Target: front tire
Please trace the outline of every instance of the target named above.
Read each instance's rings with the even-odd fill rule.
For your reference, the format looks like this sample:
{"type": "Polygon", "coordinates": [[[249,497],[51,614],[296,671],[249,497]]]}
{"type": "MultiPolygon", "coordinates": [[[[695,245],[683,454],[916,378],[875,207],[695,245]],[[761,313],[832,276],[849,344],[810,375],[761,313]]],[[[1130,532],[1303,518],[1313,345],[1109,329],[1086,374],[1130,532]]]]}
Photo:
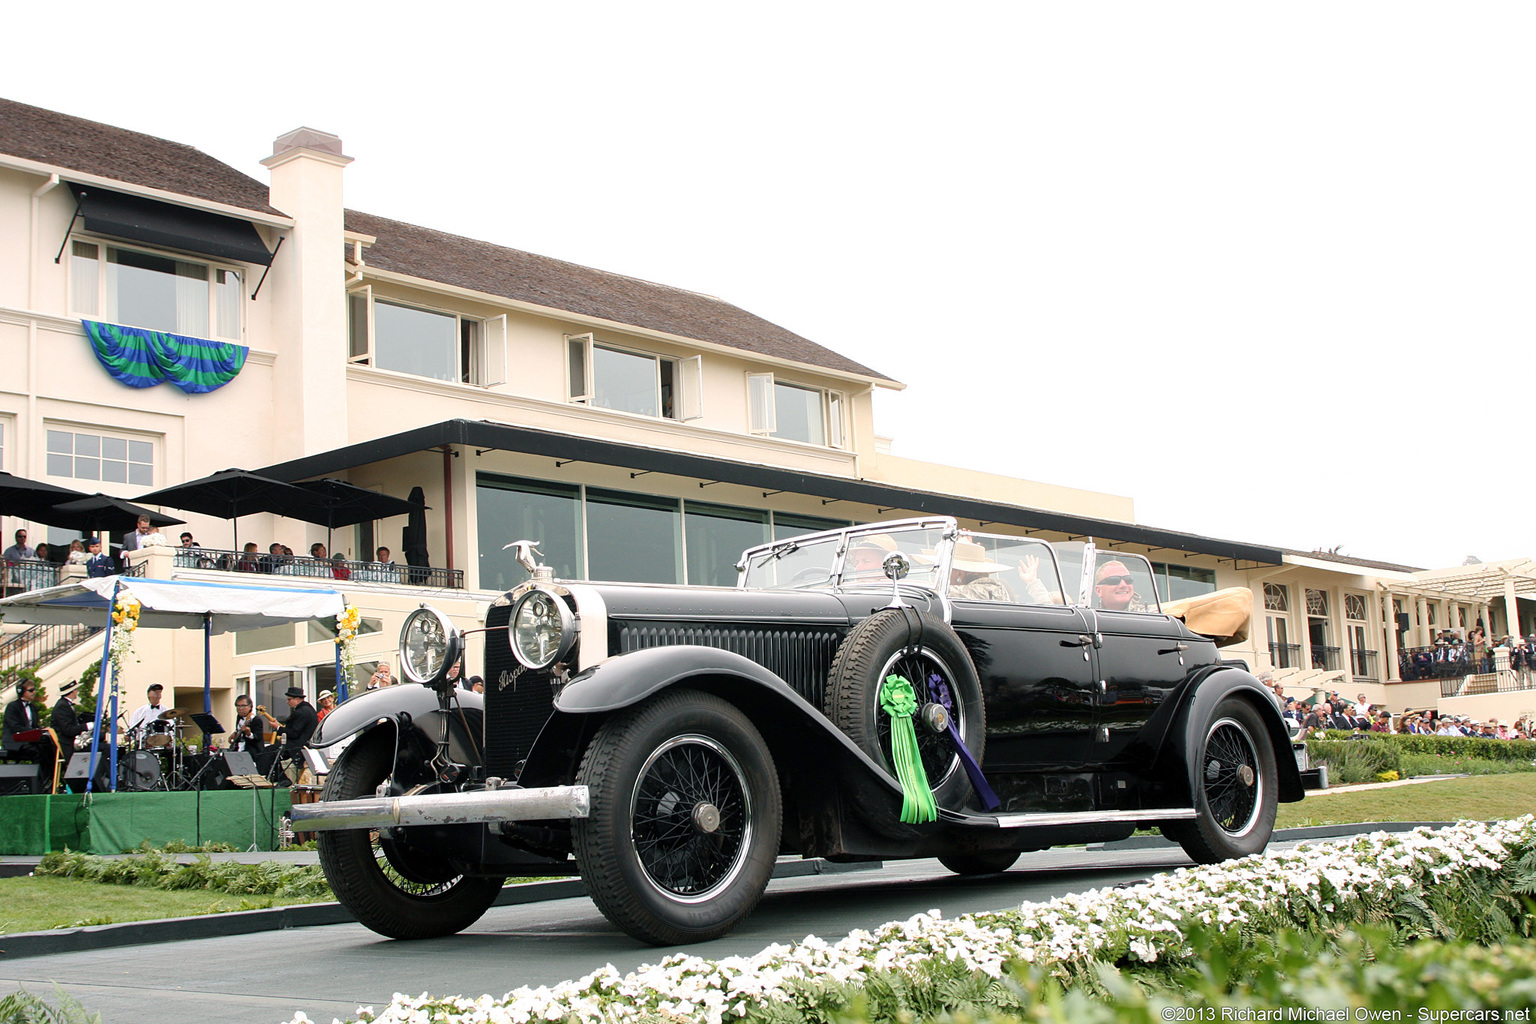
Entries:
{"type": "Polygon", "coordinates": [[[776,768],[760,734],[743,712],[717,696],[689,690],[671,690],[618,714],[602,725],[583,756],[576,780],[590,789],[590,816],[573,821],[573,850],[594,903],[613,924],[641,941],[659,945],[694,943],[722,936],[753,910],[772,876],[780,839],[782,804],[776,768]]]}
{"type": "Polygon", "coordinates": [[[1192,780],[1195,794],[1196,819],[1164,825],[1164,835],[1180,844],[1196,863],[1216,863],[1263,852],[1272,834],[1277,804],[1278,774],[1273,747],[1261,717],[1248,702],[1230,696],[1219,703],[1209,717],[1198,740],[1192,780]]]}
{"type": "MultiPolygon", "coordinates": [[[[409,847],[407,830],[354,829],[319,832],[317,842],[320,862],[337,899],[365,926],[388,937],[400,939],[432,938],[457,933],[477,921],[494,902],[506,879],[464,875],[442,858],[409,847]]],[[[347,748],[331,768],[321,799],[328,801],[372,797],[389,774],[395,757],[390,735],[378,732],[361,737],[347,748]]],[[[405,757],[396,771],[405,772],[405,757]]]]}
{"type": "Polygon", "coordinates": [[[1008,870],[1016,861],[1020,855],[1018,851],[1010,851],[1004,850],[979,853],[942,855],[937,858],[941,864],[956,874],[963,876],[974,876],[998,873],[1008,870]]]}

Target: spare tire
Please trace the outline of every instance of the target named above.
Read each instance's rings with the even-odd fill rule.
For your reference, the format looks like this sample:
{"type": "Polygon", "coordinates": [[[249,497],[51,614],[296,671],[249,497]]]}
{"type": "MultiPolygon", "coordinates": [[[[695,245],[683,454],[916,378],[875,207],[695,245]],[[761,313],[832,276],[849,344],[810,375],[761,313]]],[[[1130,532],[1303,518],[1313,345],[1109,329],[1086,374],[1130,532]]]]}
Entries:
{"type": "Polygon", "coordinates": [[[912,683],[920,709],[914,720],[924,770],[938,807],[959,809],[972,794],[972,785],[947,732],[936,731],[923,720],[922,707],[940,701],[942,690],[947,689],[958,734],[979,765],[983,758],[986,732],[984,703],[975,667],[958,634],[942,620],[911,608],[879,610],[857,625],[844,640],[834,658],[826,694],[825,714],[894,778],[889,718],[879,707],[879,692],[885,677],[895,673],[912,683]]]}

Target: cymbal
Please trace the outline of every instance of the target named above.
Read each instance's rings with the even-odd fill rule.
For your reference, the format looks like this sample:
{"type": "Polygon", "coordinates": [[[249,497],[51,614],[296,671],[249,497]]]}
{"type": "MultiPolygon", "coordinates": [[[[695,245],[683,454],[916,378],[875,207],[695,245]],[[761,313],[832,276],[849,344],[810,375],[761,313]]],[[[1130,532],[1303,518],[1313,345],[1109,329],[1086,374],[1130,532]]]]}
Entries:
{"type": "Polygon", "coordinates": [[[180,719],[188,717],[188,713],[180,708],[171,708],[162,712],[157,719],[162,721],[174,719],[180,719]]]}

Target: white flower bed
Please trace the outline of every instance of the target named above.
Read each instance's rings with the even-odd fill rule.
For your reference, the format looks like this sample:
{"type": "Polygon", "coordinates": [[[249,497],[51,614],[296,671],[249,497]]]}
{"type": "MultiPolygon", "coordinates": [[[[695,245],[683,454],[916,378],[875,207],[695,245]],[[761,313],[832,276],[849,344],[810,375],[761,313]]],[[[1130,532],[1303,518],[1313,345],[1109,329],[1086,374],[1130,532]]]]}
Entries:
{"type": "MultiPolygon", "coordinates": [[[[713,961],[679,954],[621,977],[611,965],[581,979],[549,987],[518,989],[502,997],[396,997],[382,1015],[360,1007],[358,1020],[383,1024],[522,1024],[539,1021],[621,1022],[656,1013],[717,1024],[742,1015],[749,1004],[782,998],[785,985],[796,980],[860,981],[871,970],[916,972],[928,961],[945,960],[969,972],[1001,977],[1008,962],[1021,959],[1063,975],[1093,960],[1137,959],[1149,962],[1186,953],[1181,922],[1232,925],[1277,920],[1320,920],[1337,913],[1354,921],[1361,911],[1389,905],[1394,891],[1441,885],[1480,870],[1498,871],[1513,848],[1536,844],[1536,816],[1488,825],[1466,821],[1439,831],[1422,828],[1406,833],[1374,833],[1346,841],[1315,843],[1213,866],[1180,869],[1131,888],[1095,890],[1022,906],[1017,912],[969,916],[946,922],[934,911],[870,931],[857,930],[833,945],[813,936],[791,946],[775,944],[755,955],[713,961]]],[[[299,1012],[290,1024],[309,1021],[299,1012]]]]}

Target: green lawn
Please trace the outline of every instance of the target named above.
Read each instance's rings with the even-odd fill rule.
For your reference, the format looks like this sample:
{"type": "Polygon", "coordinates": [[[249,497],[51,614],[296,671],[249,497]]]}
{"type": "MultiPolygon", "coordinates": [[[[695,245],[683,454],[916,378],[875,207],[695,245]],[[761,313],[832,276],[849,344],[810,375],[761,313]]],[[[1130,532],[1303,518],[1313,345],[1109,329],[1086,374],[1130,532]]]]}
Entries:
{"type": "Polygon", "coordinates": [[[196,890],[162,890],[145,887],[105,884],[52,877],[0,878],[0,934],[76,926],[192,916],[304,903],[306,899],[268,896],[236,896],[196,890]]]}
{"type": "Polygon", "coordinates": [[[1316,796],[1309,795],[1303,802],[1280,804],[1276,828],[1383,821],[1452,821],[1464,819],[1485,820],[1512,818],[1536,812],[1536,773],[1469,777],[1445,781],[1316,796]]]}

